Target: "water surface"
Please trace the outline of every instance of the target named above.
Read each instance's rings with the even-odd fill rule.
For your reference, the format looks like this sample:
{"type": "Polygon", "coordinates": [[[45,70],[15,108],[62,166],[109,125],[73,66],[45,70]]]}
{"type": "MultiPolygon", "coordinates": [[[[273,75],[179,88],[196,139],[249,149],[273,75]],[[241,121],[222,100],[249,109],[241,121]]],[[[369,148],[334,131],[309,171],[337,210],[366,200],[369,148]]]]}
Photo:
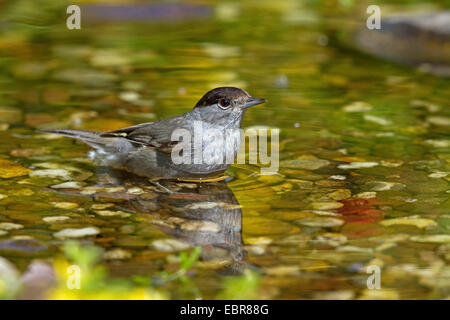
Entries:
{"type": "MultiPolygon", "coordinates": [[[[193,5],[180,9],[157,7],[161,14],[133,19],[134,10],[127,11],[130,17],[119,21],[113,8],[106,17],[98,14],[98,7],[86,5],[88,17],[81,30],[67,30],[59,8],[44,1],[39,11],[31,1],[9,2],[1,4],[0,55],[0,253],[23,271],[33,259],[53,260],[66,237],[59,232],[69,228],[89,228],[97,231],[78,238],[82,242],[104,248],[107,254],[104,260],[115,277],[149,276],[174,267],[174,256],[197,245],[203,246],[202,264],[191,276],[204,298],[215,297],[226,277],[249,267],[262,275],[259,297],[276,299],[391,298],[396,299],[447,298],[450,293],[450,217],[449,213],[450,137],[449,80],[354,52],[341,40],[358,21],[356,13],[348,24],[350,12],[364,12],[355,7],[335,9],[331,7],[282,1],[193,5]],[[171,188],[190,195],[183,198],[163,194],[155,186],[134,177],[112,173],[91,163],[86,155],[90,147],[72,140],[39,134],[38,129],[67,128],[110,130],[138,123],[157,120],[188,111],[208,89],[230,85],[244,88],[252,95],[270,101],[247,112],[243,127],[261,126],[280,129],[280,174],[261,177],[258,166],[242,165],[228,169],[229,181],[205,185],[169,182],[171,188]],[[378,265],[382,273],[381,290],[367,290],[367,266],[378,265]]],[[[192,298],[197,294],[170,289],[175,298],[192,298]]]]}

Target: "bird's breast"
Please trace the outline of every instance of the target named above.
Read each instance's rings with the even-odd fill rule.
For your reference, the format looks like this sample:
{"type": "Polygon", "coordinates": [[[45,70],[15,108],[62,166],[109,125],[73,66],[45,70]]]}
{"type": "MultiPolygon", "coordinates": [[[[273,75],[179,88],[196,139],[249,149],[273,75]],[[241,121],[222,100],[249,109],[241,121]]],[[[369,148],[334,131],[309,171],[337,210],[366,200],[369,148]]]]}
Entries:
{"type": "Polygon", "coordinates": [[[241,140],[241,129],[235,128],[217,127],[206,124],[205,123],[201,137],[201,147],[199,144],[199,139],[197,135],[197,141],[194,134],[194,151],[202,150],[204,162],[210,164],[231,164],[240,148],[241,140]]]}

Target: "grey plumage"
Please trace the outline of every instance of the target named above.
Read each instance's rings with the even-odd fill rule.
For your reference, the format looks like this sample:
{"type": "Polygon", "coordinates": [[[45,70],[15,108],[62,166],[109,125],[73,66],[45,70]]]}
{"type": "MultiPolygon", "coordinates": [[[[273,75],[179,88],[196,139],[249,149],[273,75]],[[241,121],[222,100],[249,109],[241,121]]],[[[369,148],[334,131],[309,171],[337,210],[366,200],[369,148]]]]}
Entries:
{"type": "MultiPolygon", "coordinates": [[[[181,142],[172,139],[172,133],[177,129],[184,129],[193,136],[195,132],[195,125],[199,124],[206,129],[216,129],[227,135],[230,129],[240,129],[243,115],[248,107],[265,102],[264,99],[251,98],[244,90],[231,87],[223,87],[211,90],[202,97],[193,110],[181,115],[155,122],[139,124],[134,126],[106,132],[97,132],[93,131],[61,129],[55,130],[43,130],[43,132],[60,135],[81,140],[95,149],[94,157],[100,164],[119,169],[124,169],[141,176],[156,178],[166,178],[189,177],[196,178],[215,174],[225,171],[230,164],[224,163],[217,163],[209,164],[205,163],[175,164],[172,160],[172,151],[181,142]]],[[[204,150],[219,143],[216,138],[204,134],[202,138],[204,150]]],[[[226,152],[232,153],[233,159],[239,149],[239,143],[232,145],[225,144],[226,152]]],[[[196,150],[191,150],[193,154],[196,150]]]]}

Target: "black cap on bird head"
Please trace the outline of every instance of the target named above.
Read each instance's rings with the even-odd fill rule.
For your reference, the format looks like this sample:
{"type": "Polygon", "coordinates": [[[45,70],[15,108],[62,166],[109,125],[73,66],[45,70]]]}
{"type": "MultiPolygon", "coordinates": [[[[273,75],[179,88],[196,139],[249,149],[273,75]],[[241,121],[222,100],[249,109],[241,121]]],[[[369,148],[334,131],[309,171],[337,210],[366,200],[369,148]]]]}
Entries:
{"type": "Polygon", "coordinates": [[[249,107],[266,102],[265,99],[251,97],[245,90],[239,88],[233,87],[219,87],[214,89],[207,92],[196,104],[195,108],[199,108],[203,107],[217,104],[220,108],[225,109],[231,106],[236,103],[243,106],[245,108],[249,107]]]}

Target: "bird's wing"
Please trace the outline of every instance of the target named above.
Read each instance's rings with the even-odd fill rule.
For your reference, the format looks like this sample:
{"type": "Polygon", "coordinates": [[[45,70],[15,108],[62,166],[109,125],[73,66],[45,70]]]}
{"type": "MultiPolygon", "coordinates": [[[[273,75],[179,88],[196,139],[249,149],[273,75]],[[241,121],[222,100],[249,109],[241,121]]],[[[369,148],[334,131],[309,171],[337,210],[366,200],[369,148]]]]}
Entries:
{"type": "Polygon", "coordinates": [[[172,131],[169,126],[165,125],[163,121],[153,122],[140,124],[116,130],[101,133],[100,136],[105,137],[118,137],[125,138],[135,143],[147,146],[156,148],[160,151],[170,153],[175,145],[179,142],[177,141],[172,141],[171,138],[172,131]]]}

